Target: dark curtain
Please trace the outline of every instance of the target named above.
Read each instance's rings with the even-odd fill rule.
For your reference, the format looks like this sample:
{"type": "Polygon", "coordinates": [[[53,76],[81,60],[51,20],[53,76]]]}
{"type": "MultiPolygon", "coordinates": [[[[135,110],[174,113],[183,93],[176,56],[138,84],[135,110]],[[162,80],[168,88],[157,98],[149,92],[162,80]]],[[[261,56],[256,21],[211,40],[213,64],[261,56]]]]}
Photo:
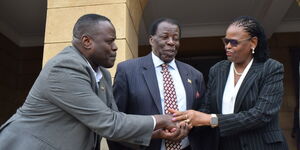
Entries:
{"type": "Polygon", "coordinates": [[[299,113],[299,92],[300,80],[299,82],[300,74],[300,48],[291,48],[290,50],[292,61],[293,73],[293,77],[294,83],[296,83],[295,87],[296,99],[295,98],[296,104],[294,112],[294,120],[292,133],[292,137],[296,139],[297,146],[297,150],[300,150],[300,138],[299,113]]]}

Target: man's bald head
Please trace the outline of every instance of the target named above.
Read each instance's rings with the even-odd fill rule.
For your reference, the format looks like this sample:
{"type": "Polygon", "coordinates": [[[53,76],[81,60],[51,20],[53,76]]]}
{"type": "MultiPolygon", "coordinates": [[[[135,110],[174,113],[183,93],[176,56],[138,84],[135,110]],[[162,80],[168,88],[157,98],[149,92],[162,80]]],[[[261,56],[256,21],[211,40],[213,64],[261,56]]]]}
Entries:
{"type": "Polygon", "coordinates": [[[73,31],[73,39],[80,39],[83,35],[87,34],[91,36],[94,31],[94,29],[99,23],[99,22],[103,21],[107,21],[111,23],[110,19],[107,18],[107,17],[96,14],[87,14],[79,18],[74,26],[73,31]]]}

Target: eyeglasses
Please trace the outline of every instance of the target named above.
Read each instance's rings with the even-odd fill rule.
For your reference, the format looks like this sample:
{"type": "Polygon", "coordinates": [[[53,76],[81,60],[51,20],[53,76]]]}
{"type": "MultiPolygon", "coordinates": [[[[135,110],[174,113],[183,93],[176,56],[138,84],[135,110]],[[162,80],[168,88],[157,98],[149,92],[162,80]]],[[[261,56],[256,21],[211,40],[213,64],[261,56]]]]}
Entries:
{"type": "Polygon", "coordinates": [[[243,40],[238,40],[232,39],[222,38],[222,40],[224,44],[224,45],[228,45],[228,43],[230,43],[232,47],[233,46],[234,47],[239,46],[237,45],[245,41],[248,41],[253,38],[251,37],[243,40]]]}

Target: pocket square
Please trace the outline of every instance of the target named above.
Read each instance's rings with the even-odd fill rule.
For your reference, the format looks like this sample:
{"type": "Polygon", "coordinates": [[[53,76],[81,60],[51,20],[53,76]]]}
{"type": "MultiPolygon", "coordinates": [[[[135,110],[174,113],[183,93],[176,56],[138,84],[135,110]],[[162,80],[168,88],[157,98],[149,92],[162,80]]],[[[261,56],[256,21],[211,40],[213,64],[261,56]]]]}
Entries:
{"type": "Polygon", "coordinates": [[[200,94],[197,90],[196,94],[196,98],[200,98],[200,94]]]}

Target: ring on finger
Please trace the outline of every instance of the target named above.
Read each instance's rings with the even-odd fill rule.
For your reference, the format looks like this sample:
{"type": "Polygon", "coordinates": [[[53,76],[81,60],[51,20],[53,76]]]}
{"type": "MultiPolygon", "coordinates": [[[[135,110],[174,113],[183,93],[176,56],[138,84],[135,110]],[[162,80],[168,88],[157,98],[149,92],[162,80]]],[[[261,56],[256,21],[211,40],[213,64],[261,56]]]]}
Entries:
{"type": "Polygon", "coordinates": [[[188,125],[190,123],[190,119],[186,119],[185,121],[188,125]]]}

